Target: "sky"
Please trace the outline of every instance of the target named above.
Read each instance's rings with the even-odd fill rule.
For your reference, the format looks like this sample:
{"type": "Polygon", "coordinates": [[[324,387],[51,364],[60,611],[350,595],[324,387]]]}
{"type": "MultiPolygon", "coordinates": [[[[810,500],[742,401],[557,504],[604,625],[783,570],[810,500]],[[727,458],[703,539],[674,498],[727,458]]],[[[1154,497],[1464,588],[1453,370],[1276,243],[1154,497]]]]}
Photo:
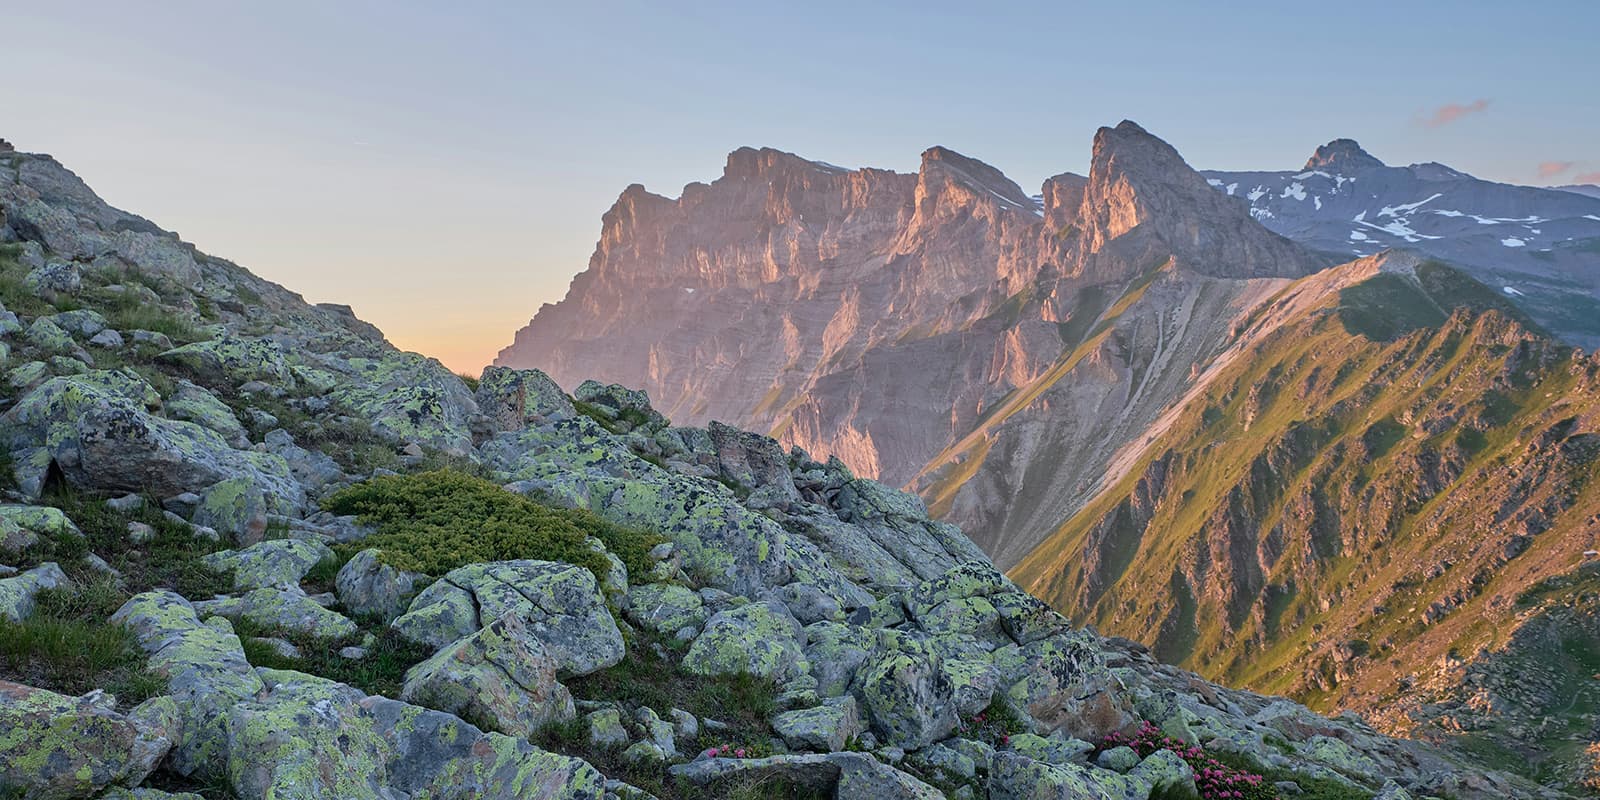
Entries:
{"type": "Polygon", "coordinates": [[[1193,166],[1214,169],[1293,169],[1330,138],[1351,137],[1392,165],[1434,160],[1492,180],[1545,185],[1600,180],[1600,4],[1591,0],[1387,2],[895,3],[434,2],[289,0],[253,4],[182,0],[153,3],[1,0],[5,31],[0,57],[0,135],[23,151],[52,153],[108,200],[314,300],[348,303],[400,345],[475,375],[543,303],[558,301],[593,251],[603,213],[629,183],[675,197],[685,183],[716,179],[730,150],[766,145],[837,164],[914,171],[924,148],[939,144],[984,160],[1032,191],[1050,174],[1086,171],[1093,131],[1127,117],[1175,145],[1193,166]]]}

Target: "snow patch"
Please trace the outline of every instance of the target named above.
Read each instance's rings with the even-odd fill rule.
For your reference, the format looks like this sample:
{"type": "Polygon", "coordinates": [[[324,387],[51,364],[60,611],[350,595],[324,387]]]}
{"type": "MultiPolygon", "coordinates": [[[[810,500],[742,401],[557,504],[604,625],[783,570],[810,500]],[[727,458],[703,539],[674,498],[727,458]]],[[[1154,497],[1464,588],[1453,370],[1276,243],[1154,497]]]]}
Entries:
{"type": "Polygon", "coordinates": [[[1513,248],[1522,247],[1526,246],[1526,242],[1518,238],[1513,237],[1509,237],[1501,240],[1501,244],[1506,247],[1513,248]]]}
{"type": "Polygon", "coordinates": [[[1284,189],[1280,197],[1285,198],[1293,197],[1297,200],[1303,202],[1307,196],[1303,185],[1299,182],[1294,182],[1288,187],[1284,189]]]}
{"type": "Polygon", "coordinates": [[[1247,199],[1253,203],[1258,200],[1268,192],[1263,185],[1258,185],[1247,195],[1247,199]]]}
{"type": "Polygon", "coordinates": [[[1522,292],[1509,286],[1503,287],[1503,291],[1507,296],[1522,297],[1527,296],[1522,292]]]}
{"type": "Polygon", "coordinates": [[[1423,200],[1412,203],[1390,207],[1386,206],[1378,212],[1378,216],[1399,217],[1402,212],[1413,211],[1423,205],[1442,196],[1442,193],[1436,193],[1431,196],[1423,200]]]}
{"type": "MultiPolygon", "coordinates": [[[[1229,196],[1233,196],[1239,184],[1236,182],[1227,184],[1226,191],[1229,196]]],[[[1594,219],[1600,219],[1599,217],[1594,219]]]]}
{"type": "Polygon", "coordinates": [[[1320,211],[1322,207],[1322,202],[1320,196],[1315,196],[1313,197],[1315,208],[1316,210],[1320,211]]]}
{"type": "Polygon", "coordinates": [[[1355,241],[1368,241],[1369,237],[1361,231],[1351,231],[1349,237],[1350,240],[1355,241]]]}
{"type": "Polygon", "coordinates": [[[1584,218],[1595,221],[1600,221],[1600,216],[1592,215],[1584,215],[1584,218]]]}
{"type": "Polygon", "coordinates": [[[684,287],[684,291],[689,294],[694,294],[696,290],[690,287],[684,287]]]}
{"type": "Polygon", "coordinates": [[[1212,178],[1207,180],[1207,182],[1210,186],[1219,188],[1223,186],[1223,182],[1219,179],[1212,178]]]}

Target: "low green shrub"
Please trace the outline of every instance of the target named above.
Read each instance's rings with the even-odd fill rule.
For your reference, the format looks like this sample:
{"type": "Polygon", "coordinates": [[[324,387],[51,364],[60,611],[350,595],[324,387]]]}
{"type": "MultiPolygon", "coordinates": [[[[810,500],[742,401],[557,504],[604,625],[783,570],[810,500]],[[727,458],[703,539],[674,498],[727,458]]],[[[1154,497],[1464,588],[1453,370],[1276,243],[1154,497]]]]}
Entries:
{"type": "Polygon", "coordinates": [[[383,476],[349,487],[325,499],[322,507],[335,513],[356,515],[378,531],[361,542],[361,548],[374,547],[382,549],[385,562],[397,568],[437,576],[468,564],[517,559],[560,561],[584,567],[603,578],[610,563],[587,544],[587,537],[595,537],[623,561],[632,576],[649,571],[648,551],[664,539],[658,535],[614,524],[588,511],[547,506],[480,478],[450,468],[414,474],[383,476]]]}

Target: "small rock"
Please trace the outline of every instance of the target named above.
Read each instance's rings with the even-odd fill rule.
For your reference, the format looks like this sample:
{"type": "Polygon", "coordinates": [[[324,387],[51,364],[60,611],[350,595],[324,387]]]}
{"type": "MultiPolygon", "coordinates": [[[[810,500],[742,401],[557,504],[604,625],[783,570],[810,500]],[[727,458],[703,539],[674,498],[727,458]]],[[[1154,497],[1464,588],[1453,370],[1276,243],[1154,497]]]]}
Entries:
{"type": "Polygon", "coordinates": [[[110,349],[120,349],[125,345],[123,337],[116,330],[108,328],[99,332],[89,339],[89,344],[100,347],[110,349]]]}

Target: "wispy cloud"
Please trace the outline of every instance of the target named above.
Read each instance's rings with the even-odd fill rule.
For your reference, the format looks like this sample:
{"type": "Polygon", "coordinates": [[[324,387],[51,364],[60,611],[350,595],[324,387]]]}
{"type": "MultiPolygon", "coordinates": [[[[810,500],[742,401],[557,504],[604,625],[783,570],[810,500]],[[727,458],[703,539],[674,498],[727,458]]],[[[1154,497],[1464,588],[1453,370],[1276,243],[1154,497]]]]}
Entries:
{"type": "Polygon", "coordinates": [[[1567,172],[1575,166],[1575,162],[1569,161],[1546,161],[1538,164],[1537,173],[1538,178],[1543,179],[1551,178],[1567,172]]]}
{"type": "Polygon", "coordinates": [[[1464,104],[1451,103],[1434,109],[1428,116],[1418,118],[1419,123],[1426,127],[1435,128],[1451,124],[1467,116],[1483,112],[1487,109],[1490,103],[1489,99],[1477,99],[1470,103],[1464,104]]]}
{"type": "Polygon", "coordinates": [[[1593,172],[1589,172],[1576,175],[1573,179],[1575,183],[1584,184],[1600,184],[1600,170],[1593,172]]]}

